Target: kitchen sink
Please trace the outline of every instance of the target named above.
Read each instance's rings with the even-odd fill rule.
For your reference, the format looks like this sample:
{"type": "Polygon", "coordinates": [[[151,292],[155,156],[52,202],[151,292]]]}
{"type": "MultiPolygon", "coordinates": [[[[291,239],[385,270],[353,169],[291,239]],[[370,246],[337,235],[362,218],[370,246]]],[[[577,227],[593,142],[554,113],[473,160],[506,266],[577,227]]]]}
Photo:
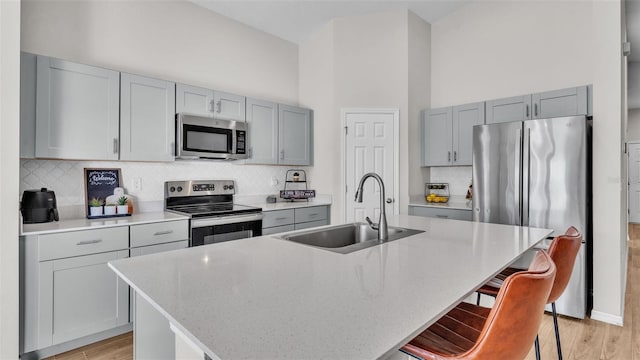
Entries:
{"type": "MultiPolygon", "coordinates": [[[[366,223],[357,222],[305,231],[286,234],[279,237],[282,239],[320,248],[339,253],[345,254],[380,244],[377,238],[378,234],[377,230],[374,230],[366,223]]],[[[386,242],[396,240],[424,232],[425,231],[395,227],[388,227],[389,238],[386,242]]]]}

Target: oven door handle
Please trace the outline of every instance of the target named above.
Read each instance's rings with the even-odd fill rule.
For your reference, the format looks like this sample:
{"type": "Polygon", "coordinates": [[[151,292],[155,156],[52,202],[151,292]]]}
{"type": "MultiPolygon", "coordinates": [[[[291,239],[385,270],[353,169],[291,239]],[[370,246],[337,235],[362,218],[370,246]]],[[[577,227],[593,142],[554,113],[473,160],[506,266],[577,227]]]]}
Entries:
{"type": "Polygon", "coordinates": [[[191,228],[198,228],[219,225],[248,222],[257,221],[264,219],[262,213],[258,213],[256,214],[245,215],[231,216],[225,216],[212,218],[202,219],[191,219],[191,228]]]}

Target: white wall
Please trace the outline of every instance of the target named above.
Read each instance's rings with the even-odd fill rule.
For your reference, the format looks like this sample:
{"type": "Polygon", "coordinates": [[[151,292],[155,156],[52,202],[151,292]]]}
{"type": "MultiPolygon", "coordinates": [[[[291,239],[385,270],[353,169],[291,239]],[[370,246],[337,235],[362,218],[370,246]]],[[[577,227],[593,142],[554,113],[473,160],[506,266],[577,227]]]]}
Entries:
{"type": "Polygon", "coordinates": [[[528,1],[473,2],[432,25],[432,107],[439,107],[593,83],[594,89],[593,186],[597,190],[594,194],[594,312],[602,314],[613,322],[621,319],[624,296],[620,283],[623,276],[621,248],[626,240],[626,229],[621,222],[624,205],[621,200],[622,151],[621,76],[621,26],[620,1],[596,1],[562,1],[552,2],[528,1]]]}
{"type": "Polygon", "coordinates": [[[0,1],[0,230],[0,359],[17,359],[18,355],[18,218],[18,151],[19,127],[19,89],[20,12],[20,0],[15,1],[0,1]]]}
{"type": "MultiPolygon", "coordinates": [[[[298,47],[294,44],[246,26],[186,1],[135,2],[93,1],[40,1],[28,0],[22,3],[22,50],[103,67],[207,87],[294,105],[298,104],[298,47]]],[[[59,206],[84,205],[82,174],[83,167],[122,167],[126,190],[141,201],[158,201],[163,199],[163,182],[169,180],[198,178],[233,179],[237,181],[239,195],[275,193],[282,188],[286,167],[249,165],[245,166],[221,162],[195,162],[151,163],[54,161],[46,160],[22,160],[20,170],[20,190],[43,187],[48,187],[56,191],[59,206]],[[131,185],[134,178],[142,178],[142,191],[134,191],[131,185]],[[272,187],[270,181],[273,176],[281,182],[272,187]]]]}
{"type": "Polygon", "coordinates": [[[186,1],[58,1],[28,0],[23,2],[21,50],[160,78],[178,81],[296,105],[298,94],[298,50],[297,45],[246,26],[186,1]]]}
{"type": "Polygon", "coordinates": [[[332,210],[332,221],[341,221],[344,217],[342,206],[344,199],[341,183],[343,178],[341,140],[342,134],[340,110],[344,108],[400,108],[400,162],[399,205],[401,213],[406,213],[411,189],[410,184],[419,184],[423,181],[419,164],[419,138],[413,130],[419,127],[418,109],[428,106],[429,56],[429,25],[408,11],[393,11],[368,15],[339,18],[326,25],[300,46],[300,101],[303,106],[311,106],[316,110],[315,119],[316,136],[315,167],[312,171],[314,180],[324,192],[333,193],[335,206],[332,210]],[[409,79],[414,73],[416,78],[410,84],[409,79]],[[415,98],[409,98],[410,91],[415,92],[415,98]],[[408,44],[416,45],[410,53],[408,44]]]}

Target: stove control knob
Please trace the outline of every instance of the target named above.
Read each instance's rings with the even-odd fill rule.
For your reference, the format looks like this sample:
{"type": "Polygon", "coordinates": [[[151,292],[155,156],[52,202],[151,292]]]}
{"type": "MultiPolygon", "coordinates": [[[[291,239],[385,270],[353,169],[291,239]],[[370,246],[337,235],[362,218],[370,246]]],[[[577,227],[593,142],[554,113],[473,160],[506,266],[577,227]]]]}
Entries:
{"type": "Polygon", "coordinates": [[[229,190],[233,190],[234,189],[234,185],[229,185],[228,188],[229,190]]]}
{"type": "Polygon", "coordinates": [[[178,192],[182,192],[183,188],[180,186],[178,186],[177,189],[178,192]]]}
{"type": "Polygon", "coordinates": [[[169,191],[171,192],[175,192],[176,188],[172,186],[173,187],[170,187],[169,191]]]}
{"type": "Polygon", "coordinates": [[[223,190],[225,190],[229,189],[229,186],[228,185],[224,185],[223,188],[223,190]]]}

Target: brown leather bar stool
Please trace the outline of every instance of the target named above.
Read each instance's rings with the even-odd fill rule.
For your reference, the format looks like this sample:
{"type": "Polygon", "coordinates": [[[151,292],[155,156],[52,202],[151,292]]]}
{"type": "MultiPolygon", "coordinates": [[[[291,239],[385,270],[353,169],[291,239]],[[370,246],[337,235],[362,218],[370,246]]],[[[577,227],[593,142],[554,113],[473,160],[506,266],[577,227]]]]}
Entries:
{"type": "Polygon", "coordinates": [[[431,360],[454,359],[505,359],[516,360],[525,358],[536,335],[542,319],[543,310],[552,287],[556,271],[554,263],[546,252],[540,250],[535,256],[528,270],[519,272],[507,278],[498,292],[494,308],[487,308],[462,302],[400,350],[420,358],[431,360]]]}
{"type": "MultiPolygon", "coordinates": [[[[570,279],[574,266],[575,260],[580,249],[582,241],[582,234],[574,227],[570,227],[565,233],[554,238],[548,250],[549,255],[553,260],[557,268],[557,273],[547,304],[551,304],[558,356],[559,359],[562,360],[562,353],[555,302],[563,293],[570,279]]],[[[504,278],[523,269],[507,268],[493,279],[478,290],[478,303],[481,294],[496,296],[504,278]]],[[[535,341],[536,359],[540,359],[539,342],[537,336],[535,341]]]]}

